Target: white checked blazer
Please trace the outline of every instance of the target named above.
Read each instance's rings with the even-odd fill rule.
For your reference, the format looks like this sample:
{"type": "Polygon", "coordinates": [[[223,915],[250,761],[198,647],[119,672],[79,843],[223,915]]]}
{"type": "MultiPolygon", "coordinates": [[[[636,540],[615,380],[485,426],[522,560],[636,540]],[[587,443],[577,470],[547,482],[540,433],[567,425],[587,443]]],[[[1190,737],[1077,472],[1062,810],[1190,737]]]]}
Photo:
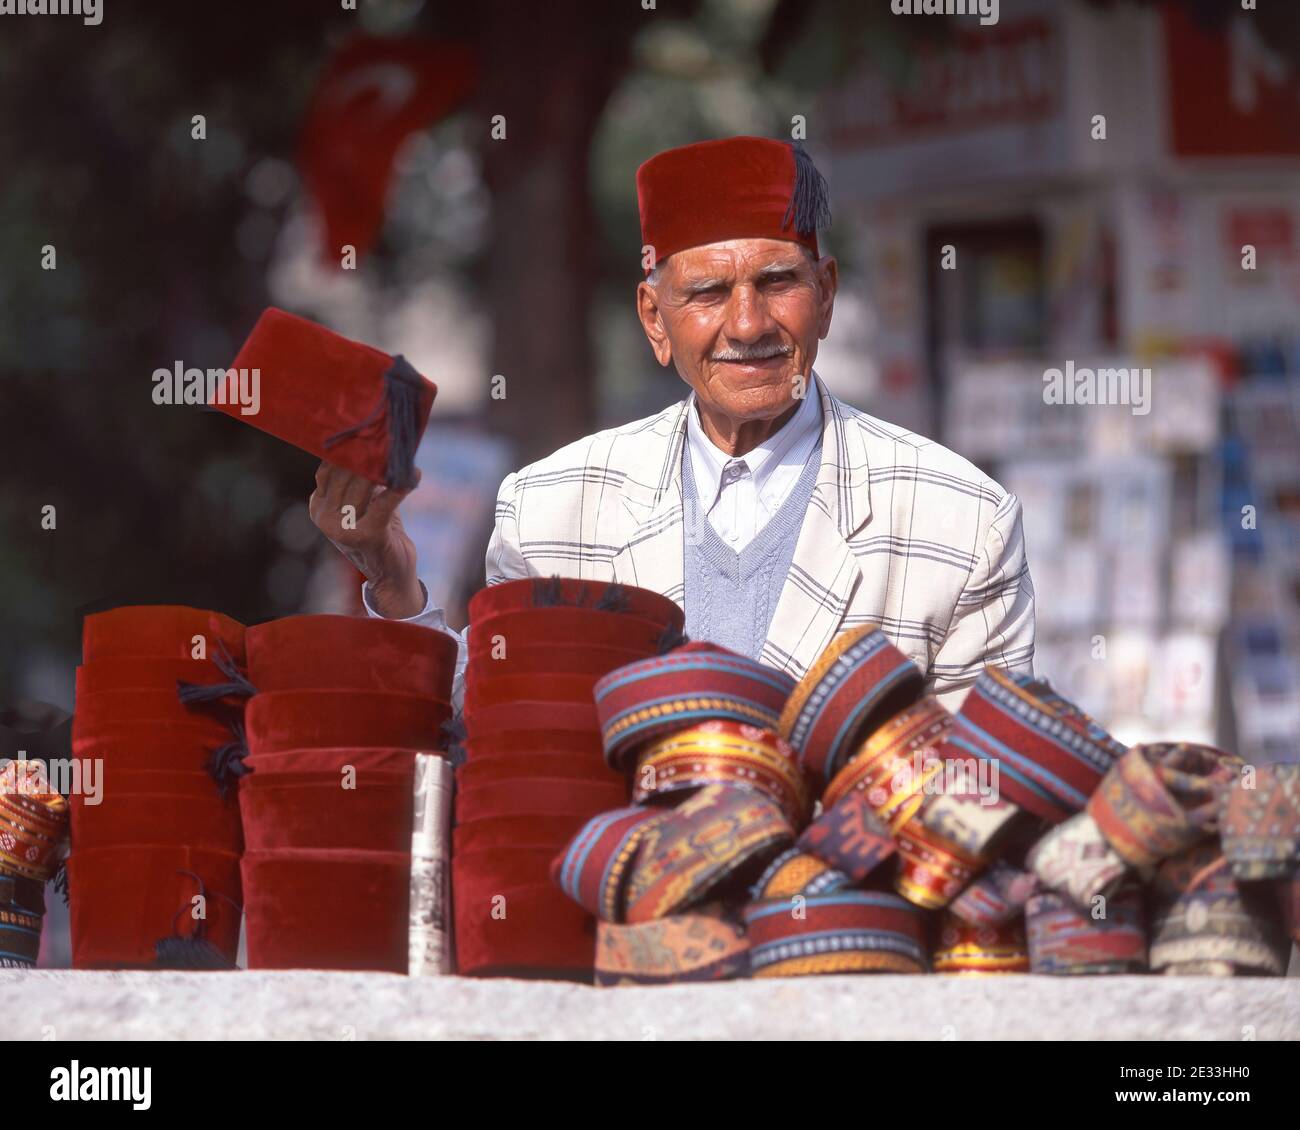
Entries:
{"type": "MultiPolygon", "coordinates": [[[[875,624],[927,673],[929,686],[951,710],[986,664],[1030,672],[1034,647],[1034,605],[1018,500],[966,460],[924,437],[882,422],[841,402],[815,380],[824,413],[818,477],[760,659],[799,678],[840,630],[863,624],[875,624]]],[[[506,477],[500,488],[486,561],[487,583],[551,574],[641,586],[683,603],[685,542],[705,519],[694,500],[684,504],[680,462],[694,394],[650,417],[587,436],[506,477]]]]}

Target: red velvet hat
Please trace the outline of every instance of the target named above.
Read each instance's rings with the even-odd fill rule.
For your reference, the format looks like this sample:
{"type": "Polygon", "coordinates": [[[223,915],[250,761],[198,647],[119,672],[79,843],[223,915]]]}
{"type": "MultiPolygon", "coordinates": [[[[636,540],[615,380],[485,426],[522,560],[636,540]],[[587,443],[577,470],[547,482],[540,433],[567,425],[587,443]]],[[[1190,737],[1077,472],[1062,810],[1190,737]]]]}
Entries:
{"type": "Polygon", "coordinates": [[[523,814],[515,816],[490,817],[459,824],[453,831],[453,856],[486,848],[544,846],[556,851],[573,836],[589,818],[585,815],[571,813],[567,814],[523,814]]]}
{"type": "Polygon", "coordinates": [[[182,659],[139,657],[122,657],[92,661],[77,667],[75,688],[78,701],[83,695],[136,690],[170,690],[175,698],[177,682],[208,685],[224,683],[228,678],[211,659],[182,659]]]}
{"type": "Polygon", "coordinates": [[[414,765],[407,771],[358,770],[353,787],[345,788],[340,774],[332,771],[275,773],[256,771],[240,779],[239,804],[247,846],[251,852],[298,848],[409,852],[412,837],[414,765]]]}
{"type": "Polygon", "coordinates": [[[141,689],[97,692],[77,695],[74,728],[83,732],[120,721],[172,721],[181,722],[209,720],[226,725],[239,720],[243,707],[218,700],[187,705],[181,701],[174,684],[170,689],[141,689]]]}
{"type": "Polygon", "coordinates": [[[249,851],[242,860],[249,969],[280,969],[293,968],[406,973],[408,968],[409,896],[411,865],[409,853],[373,851],[288,849],[273,851],[249,851]]]}
{"type": "Polygon", "coordinates": [[[533,813],[565,814],[579,812],[589,816],[605,809],[619,807],[627,802],[626,788],[621,781],[600,782],[558,779],[523,778],[460,789],[456,797],[456,814],[458,823],[491,817],[533,813]]]}
{"type": "Polygon", "coordinates": [[[205,771],[214,750],[233,740],[230,729],[216,722],[139,720],[107,723],[92,729],[80,724],[74,715],[73,752],[77,758],[96,758],[123,770],[168,770],[205,771]]]}
{"type": "Polygon", "coordinates": [[[72,795],[72,841],[74,851],[148,843],[239,854],[244,849],[239,805],[220,799],[210,778],[206,778],[209,796],[159,793],[106,794],[100,804],[89,806],[79,794],[72,795]]]}
{"type": "Polygon", "coordinates": [[[603,751],[599,733],[591,729],[541,729],[513,728],[471,736],[465,743],[467,761],[505,755],[531,756],[543,753],[561,754],[584,757],[591,756],[603,759],[603,751]]]}
{"type": "MultiPolygon", "coordinates": [[[[201,770],[143,769],[129,769],[119,765],[115,761],[105,760],[99,784],[103,798],[143,795],[169,795],[218,802],[220,798],[215,782],[209,774],[201,770]]],[[[70,798],[74,806],[85,801],[84,789],[70,798]]]]}
{"type": "Polygon", "coordinates": [[[426,696],[368,691],[329,691],[286,691],[258,694],[249,700],[245,718],[248,749],[251,754],[271,753],[291,749],[346,746],[397,746],[433,750],[441,744],[440,726],[452,715],[448,703],[426,696]]]}
{"type": "Polygon", "coordinates": [[[602,760],[587,756],[558,753],[528,753],[516,755],[503,755],[469,760],[457,769],[458,787],[467,788],[533,777],[616,783],[623,785],[623,778],[607,769],[602,760]]]}
{"type": "Polygon", "coordinates": [[[549,644],[561,646],[619,647],[646,656],[657,654],[665,641],[676,643],[680,640],[680,629],[675,625],[665,626],[654,620],[627,614],[615,614],[578,607],[541,607],[504,612],[470,623],[468,631],[469,663],[495,663],[494,655],[509,654],[512,648],[549,644]]]}
{"type": "Polygon", "coordinates": [[[450,701],[458,647],[454,635],[413,624],[371,617],[332,615],[305,615],[283,618],[252,627],[247,631],[248,678],[259,692],[339,689],[380,691],[420,695],[450,701]]]}
{"type": "Polygon", "coordinates": [[[646,651],[620,647],[575,645],[559,646],[538,643],[521,646],[508,644],[505,654],[494,657],[481,651],[472,658],[470,666],[475,680],[482,677],[512,676],[561,673],[598,677],[645,656],[646,651]]]}
{"type": "Polygon", "coordinates": [[[545,845],[512,845],[507,847],[487,847],[457,852],[454,857],[459,873],[472,876],[484,885],[503,890],[548,879],[555,850],[545,845]]]}
{"type": "Polygon", "coordinates": [[[244,659],[244,626],[219,613],[182,606],[127,606],[86,616],[83,625],[83,662],[126,657],[166,658],[193,660],[197,637],[202,637],[205,653],[210,657],[218,653],[218,644],[223,645],[232,658],[241,663],[244,659]]]}
{"type": "Polygon", "coordinates": [[[514,701],[509,703],[484,707],[464,715],[466,731],[471,742],[492,735],[510,731],[519,731],[529,735],[539,731],[572,731],[578,736],[594,735],[599,742],[595,702],[583,704],[536,701],[514,701]]]}
{"type": "Polygon", "coordinates": [[[453,859],[454,914],[458,973],[473,976],[549,977],[590,981],[595,957],[595,921],[547,880],[505,889],[490,880],[481,880],[453,859]]]}
{"type": "Polygon", "coordinates": [[[464,708],[466,714],[476,713],[488,707],[528,700],[560,704],[571,703],[585,706],[593,703],[592,689],[597,677],[553,672],[548,674],[505,676],[484,673],[490,670],[489,665],[484,664],[475,671],[475,677],[467,681],[464,708]]]}
{"type": "Polygon", "coordinates": [[[692,144],[661,152],[640,165],[636,176],[643,246],[653,247],[656,264],[679,250],[738,238],[765,238],[796,241],[818,254],[816,228],[830,223],[828,188],[809,157],[798,145],[764,138],[743,136],[692,144]]]}
{"type": "Polygon", "coordinates": [[[414,486],[414,454],[424,432],[437,390],[399,355],[393,356],[341,336],[317,324],[272,307],[264,311],[230,368],[249,373],[260,370],[260,403],[258,413],[246,415],[237,395],[239,385],[223,382],[217,398],[210,406],[375,483],[402,490],[414,486]]]}
{"type": "Polygon", "coordinates": [[[351,767],[358,771],[402,771],[414,775],[415,753],[423,751],[401,747],[323,747],[307,749],[293,749],[261,754],[252,754],[244,760],[245,766],[252,772],[282,773],[289,772],[332,772],[337,777],[344,767],[351,767]]]}
{"type": "Polygon", "coordinates": [[[75,852],[67,861],[73,964],[78,969],[152,968],[233,968],[239,939],[241,890],[238,854],[190,848],[139,844],[75,852]],[[202,894],[205,919],[195,919],[195,897],[202,894]]]}
{"type": "Polygon", "coordinates": [[[536,608],[566,607],[621,614],[653,621],[663,627],[674,625],[680,628],[684,625],[684,612],[674,601],[652,590],[613,583],[554,576],[547,578],[530,578],[490,585],[476,592],[470,599],[468,609],[471,625],[504,613],[536,608]]]}

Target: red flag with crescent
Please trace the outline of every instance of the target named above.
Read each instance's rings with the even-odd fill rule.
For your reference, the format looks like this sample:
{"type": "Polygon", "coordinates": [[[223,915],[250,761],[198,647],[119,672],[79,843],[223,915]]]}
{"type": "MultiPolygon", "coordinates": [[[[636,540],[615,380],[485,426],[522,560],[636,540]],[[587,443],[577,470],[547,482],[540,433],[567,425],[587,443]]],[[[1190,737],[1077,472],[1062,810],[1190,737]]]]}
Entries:
{"type": "Polygon", "coordinates": [[[469,95],[478,74],[474,50],[464,45],[442,40],[356,36],[343,45],[325,67],[307,113],[300,141],[299,162],[305,185],[320,214],[324,256],[338,263],[344,245],[354,246],[358,259],[372,248],[382,226],[393,165],[400,147],[413,133],[445,117],[469,95]]]}

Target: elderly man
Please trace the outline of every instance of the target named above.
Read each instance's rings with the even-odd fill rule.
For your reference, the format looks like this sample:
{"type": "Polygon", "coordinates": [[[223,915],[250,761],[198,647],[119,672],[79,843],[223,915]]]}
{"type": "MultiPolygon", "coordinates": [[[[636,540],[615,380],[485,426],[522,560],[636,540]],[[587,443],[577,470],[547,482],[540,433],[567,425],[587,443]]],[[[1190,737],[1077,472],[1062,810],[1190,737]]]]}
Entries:
{"type": "MultiPolygon", "coordinates": [[[[1033,599],[1017,499],[967,461],[927,439],[862,413],[830,395],[813,369],[819,343],[829,332],[838,281],[836,260],[819,254],[816,227],[829,222],[825,182],[802,150],[781,141],[740,137],[671,149],[648,160],[636,173],[643,238],[652,267],[636,291],[636,313],[657,361],[673,365],[692,393],[656,415],[576,440],[503,480],[486,557],[487,583],[555,573],[656,589],[685,608],[687,634],[731,648],[800,677],[841,629],[866,623],[876,624],[926,672],[932,690],[952,709],[986,664],[1029,672],[1034,644],[1033,599]]],[[[310,507],[315,523],[369,579],[362,592],[370,613],[449,629],[417,575],[416,553],[397,512],[402,495],[322,463],[310,507]],[[342,506],[357,506],[355,529],[343,529],[342,506]]]]}

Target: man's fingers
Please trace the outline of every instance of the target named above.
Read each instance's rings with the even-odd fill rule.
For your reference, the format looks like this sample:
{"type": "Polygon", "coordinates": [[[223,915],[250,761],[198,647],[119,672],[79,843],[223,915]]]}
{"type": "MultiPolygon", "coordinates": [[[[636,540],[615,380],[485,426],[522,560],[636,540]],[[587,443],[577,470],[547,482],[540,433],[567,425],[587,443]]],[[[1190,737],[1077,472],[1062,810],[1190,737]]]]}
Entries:
{"type": "Polygon", "coordinates": [[[358,521],[365,515],[376,487],[373,483],[358,475],[350,475],[342,487],[338,503],[340,510],[344,507],[350,505],[355,508],[355,517],[358,521]]]}
{"type": "Polygon", "coordinates": [[[396,510],[403,500],[411,494],[418,485],[421,477],[421,472],[417,469],[415,475],[415,484],[409,489],[404,491],[391,488],[379,488],[371,498],[369,508],[369,512],[375,515],[377,519],[386,520],[396,510]]]}

